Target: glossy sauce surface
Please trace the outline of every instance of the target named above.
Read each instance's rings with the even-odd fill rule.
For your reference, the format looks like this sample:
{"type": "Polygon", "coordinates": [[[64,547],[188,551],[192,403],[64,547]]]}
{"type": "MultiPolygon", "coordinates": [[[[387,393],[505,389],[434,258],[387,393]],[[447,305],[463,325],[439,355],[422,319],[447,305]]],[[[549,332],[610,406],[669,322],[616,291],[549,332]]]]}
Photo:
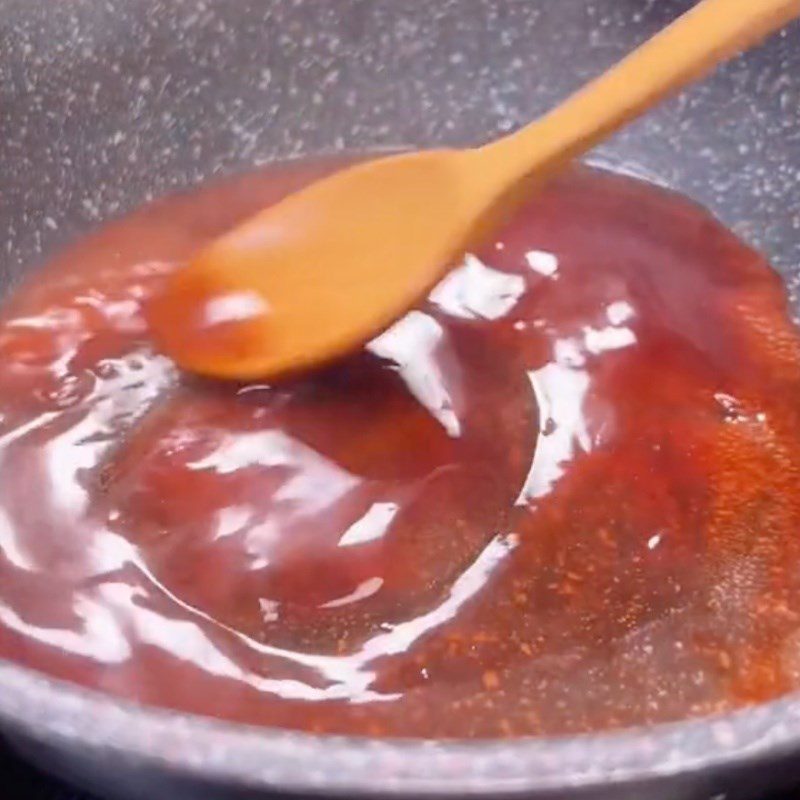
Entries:
{"type": "Polygon", "coordinates": [[[630,179],[582,169],[564,176],[531,200],[485,249],[454,269],[423,304],[348,361],[315,376],[279,386],[215,384],[180,374],[150,346],[142,309],[169,273],[203,243],[266,203],[336,167],[336,161],[275,167],[156,204],[106,228],[57,259],[6,302],[0,325],[0,656],[137,701],[236,720],[325,732],[434,737],[539,735],[610,728],[718,712],[782,694],[800,685],[800,412],[800,347],[780,280],[766,263],[701,210],[678,196],[630,179]]]}

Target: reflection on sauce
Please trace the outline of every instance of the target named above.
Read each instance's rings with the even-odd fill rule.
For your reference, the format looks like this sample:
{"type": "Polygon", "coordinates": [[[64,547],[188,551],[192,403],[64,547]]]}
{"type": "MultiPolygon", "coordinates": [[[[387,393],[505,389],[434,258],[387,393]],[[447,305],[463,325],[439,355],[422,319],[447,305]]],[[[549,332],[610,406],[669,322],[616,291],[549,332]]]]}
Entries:
{"type": "MultiPolygon", "coordinates": [[[[773,697],[800,685],[800,474],[800,343],[787,318],[781,282],[765,263],[693,204],[630,179],[580,169],[536,196],[489,246],[453,270],[425,302],[347,362],[302,381],[279,385],[220,385],[181,375],[150,347],[141,310],[169,272],[203,242],[261,206],[334,167],[335,163],[274,168],[158,204],[115,224],[69,251],[9,300],[0,323],[0,655],[64,678],[139,701],[238,720],[324,731],[410,736],[503,736],[584,731],[706,714],[773,697]]],[[[245,297],[212,309],[220,320],[249,313],[245,297]]]]}

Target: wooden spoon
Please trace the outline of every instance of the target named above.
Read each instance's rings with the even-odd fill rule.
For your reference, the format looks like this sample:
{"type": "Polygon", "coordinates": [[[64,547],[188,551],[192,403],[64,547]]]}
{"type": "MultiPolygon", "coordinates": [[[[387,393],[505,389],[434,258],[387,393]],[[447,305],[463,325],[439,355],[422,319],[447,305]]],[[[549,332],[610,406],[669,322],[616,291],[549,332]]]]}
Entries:
{"type": "Polygon", "coordinates": [[[315,183],[268,208],[210,244],[187,267],[176,273],[148,312],[157,343],[182,367],[209,376],[236,379],[271,378],[329,362],[368,341],[422,298],[458,256],[531,189],[529,179],[543,179],[676,90],[800,15],[800,0],[705,0],[546,116],[514,134],[478,149],[425,151],[388,157],[360,164],[315,183]]]}

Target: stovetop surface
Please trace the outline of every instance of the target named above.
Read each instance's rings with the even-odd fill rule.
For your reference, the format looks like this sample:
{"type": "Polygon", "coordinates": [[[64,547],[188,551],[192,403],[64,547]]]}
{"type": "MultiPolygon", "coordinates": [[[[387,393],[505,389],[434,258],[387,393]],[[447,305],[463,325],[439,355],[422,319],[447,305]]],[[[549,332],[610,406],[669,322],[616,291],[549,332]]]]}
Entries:
{"type": "Polygon", "coordinates": [[[45,775],[13,755],[5,748],[0,746],[0,796],[5,800],[103,800],[75,790],[60,782],[45,775]]]}

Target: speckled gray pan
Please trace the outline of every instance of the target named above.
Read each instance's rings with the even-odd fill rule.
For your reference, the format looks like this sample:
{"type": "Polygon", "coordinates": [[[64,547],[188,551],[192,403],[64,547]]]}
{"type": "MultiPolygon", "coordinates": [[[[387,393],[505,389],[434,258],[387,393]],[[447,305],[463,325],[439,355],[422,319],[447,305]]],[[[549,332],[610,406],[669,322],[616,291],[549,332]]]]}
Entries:
{"type": "MultiPolygon", "coordinates": [[[[123,0],[0,0],[0,282],[4,288],[66,241],[156,195],[190,186],[203,179],[288,156],[363,148],[479,142],[529,120],[693,3],[688,0],[123,0]]],[[[0,663],[0,718],[13,743],[54,770],[125,796],[157,800],[190,797],[256,796],[270,789],[329,794],[524,795],[662,799],[756,797],[769,787],[800,778],[800,698],[793,697],[731,716],[620,734],[508,743],[422,743],[362,742],[247,728],[124,704],[0,663]]],[[[601,149],[593,159],[673,185],[708,205],[740,234],[766,251],[785,276],[797,310],[800,285],[800,28],[795,27],[653,114],[601,149]]]]}

